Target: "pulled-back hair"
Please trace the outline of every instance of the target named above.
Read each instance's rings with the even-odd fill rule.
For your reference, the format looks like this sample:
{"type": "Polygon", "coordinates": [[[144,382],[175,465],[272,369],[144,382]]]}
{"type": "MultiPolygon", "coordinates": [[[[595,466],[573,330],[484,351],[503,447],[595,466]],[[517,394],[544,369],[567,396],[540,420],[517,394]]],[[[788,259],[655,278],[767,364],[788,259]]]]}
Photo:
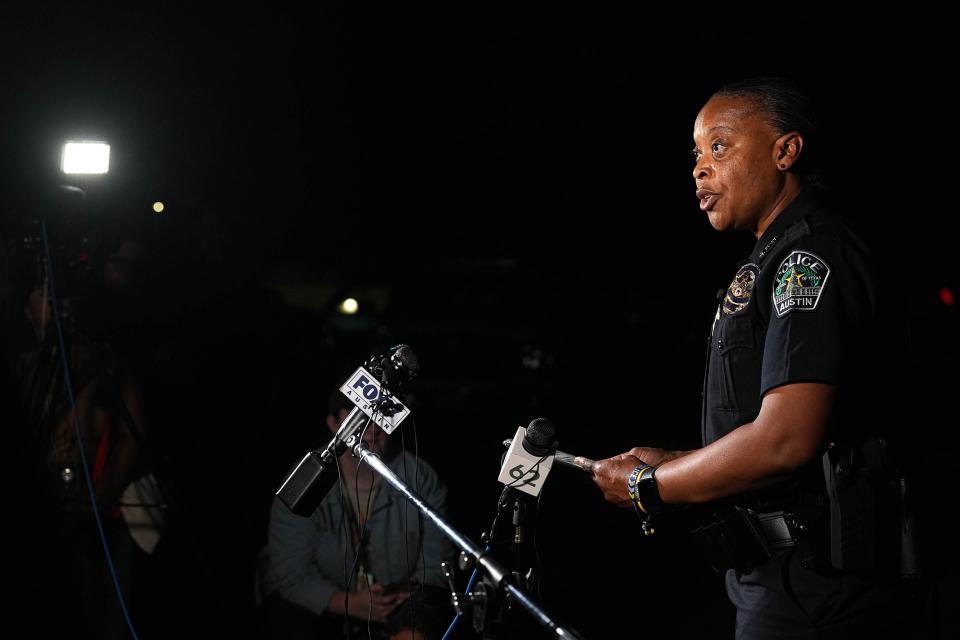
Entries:
{"type": "Polygon", "coordinates": [[[769,125],[775,129],[779,136],[797,130],[803,137],[804,141],[803,152],[790,169],[810,182],[820,182],[820,153],[822,149],[821,115],[819,109],[808,95],[794,82],[786,78],[770,77],[758,77],[738,81],[725,85],[715,92],[712,97],[733,97],[751,99],[763,113],[769,125]]]}

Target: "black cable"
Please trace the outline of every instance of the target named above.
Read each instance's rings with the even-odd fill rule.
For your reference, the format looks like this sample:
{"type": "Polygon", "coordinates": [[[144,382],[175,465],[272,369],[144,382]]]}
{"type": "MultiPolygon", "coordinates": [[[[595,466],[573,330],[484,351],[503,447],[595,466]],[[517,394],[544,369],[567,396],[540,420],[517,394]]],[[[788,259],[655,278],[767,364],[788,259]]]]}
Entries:
{"type": "MultiPolygon", "coordinates": [[[[421,606],[424,606],[424,594],[426,575],[426,559],[424,550],[425,530],[425,522],[422,513],[418,512],[418,521],[420,529],[419,542],[419,555],[422,568],[422,579],[420,582],[419,590],[421,606]]],[[[420,493],[419,476],[420,465],[419,458],[419,448],[415,417],[411,415],[411,421],[414,439],[415,457],[415,488],[418,494],[420,493]]]]}
{"type": "MultiPolygon", "coordinates": [[[[354,566],[356,565],[363,547],[364,539],[363,533],[360,529],[359,479],[360,468],[365,461],[363,456],[358,463],[355,478],[355,485],[357,504],[357,527],[360,540],[356,554],[354,566]]],[[[374,417],[379,414],[383,415],[380,411],[380,407],[384,398],[382,389],[381,396],[367,420],[358,437],[357,444],[362,443],[367,429],[374,423],[374,417]]],[[[368,640],[372,640],[372,633],[371,628],[373,603],[372,602],[372,589],[368,578],[369,574],[367,566],[365,569],[365,581],[367,588],[369,605],[367,622],[368,640]]],[[[369,519],[370,513],[371,499],[373,495],[373,483],[370,492],[368,492],[364,521],[369,519]]],[[[376,475],[374,475],[374,483],[376,483],[376,475]]]]}
{"type": "MultiPolygon", "coordinates": [[[[424,556],[424,525],[422,515],[418,511],[419,535],[419,560],[422,566],[422,578],[418,587],[419,601],[412,602],[410,606],[411,632],[411,640],[415,639],[416,605],[422,608],[424,604],[424,585],[426,578],[426,560],[424,556]]],[[[410,567],[409,546],[409,536],[408,515],[409,503],[404,502],[403,519],[405,550],[405,561],[408,586],[412,571],[410,567]]],[[[415,418],[411,412],[410,419],[414,433],[415,461],[415,472],[414,491],[419,494],[420,489],[419,484],[419,451],[416,430],[415,418]]],[[[401,425],[400,429],[402,456],[404,471],[404,482],[409,484],[409,475],[407,469],[405,435],[406,425],[401,425]]],[[[383,388],[384,399],[388,398],[390,394],[389,390],[383,388]]]]}
{"type": "Polygon", "coordinates": [[[542,581],[541,576],[541,565],[538,546],[538,534],[539,514],[543,492],[543,488],[541,488],[541,492],[537,497],[536,507],[534,515],[534,520],[532,542],[534,552],[536,584],[537,588],[537,595],[539,602],[543,601],[542,597],[541,586],[542,581]]]}
{"type": "MultiPolygon", "coordinates": [[[[345,548],[344,559],[345,583],[344,602],[347,636],[348,640],[351,638],[351,626],[349,612],[349,597],[363,547],[363,537],[360,528],[359,479],[359,471],[362,458],[355,471],[355,493],[357,501],[357,508],[356,512],[357,518],[358,541],[356,545],[354,559],[348,576],[346,572],[346,564],[348,553],[345,548]]],[[[354,546],[352,538],[346,528],[346,509],[344,505],[350,503],[344,501],[344,489],[342,471],[340,465],[339,456],[336,456],[336,463],[338,474],[338,484],[340,491],[341,515],[341,522],[345,537],[350,539],[350,546],[354,546]]],[[[370,634],[370,623],[372,616],[372,593],[370,589],[369,581],[366,580],[370,605],[368,609],[368,637],[370,634]]],[[[363,436],[373,420],[371,415],[360,432],[358,442],[362,442],[363,436]]],[[[366,515],[368,519],[372,491],[368,496],[366,515]]],[[[365,576],[369,573],[365,569],[365,576]]]]}
{"type": "MultiPolygon", "coordinates": [[[[349,638],[350,632],[349,601],[349,595],[359,562],[362,548],[362,539],[360,539],[356,545],[354,558],[346,585],[345,594],[345,606],[346,622],[349,638]]],[[[359,522],[360,510],[358,484],[354,483],[357,491],[357,517],[359,522]]],[[[361,441],[362,439],[362,434],[370,424],[372,418],[369,418],[361,433],[361,441]]],[[[355,480],[359,477],[359,463],[358,465],[355,480]]],[[[368,613],[368,625],[372,611],[371,609],[368,613]]],[[[351,547],[354,547],[351,535],[350,539],[351,547]]],[[[339,456],[338,459],[338,474],[339,472],[339,456]]],[[[368,596],[370,594],[368,584],[368,596]]],[[[343,512],[345,518],[345,509],[343,512]]]]}
{"type": "MultiPolygon", "coordinates": [[[[360,527],[360,512],[359,481],[360,465],[364,464],[361,458],[355,477],[355,484],[357,504],[358,533],[359,541],[357,554],[358,559],[362,551],[365,551],[366,545],[366,538],[364,530],[360,527]]],[[[372,589],[369,577],[369,567],[364,566],[364,581],[366,585],[368,593],[368,613],[367,624],[368,640],[372,640],[371,626],[373,605],[372,598],[372,589]]],[[[364,528],[369,517],[371,502],[373,494],[373,484],[371,486],[367,496],[367,502],[364,515],[364,528]]]]}
{"type": "MultiPolygon", "coordinates": [[[[405,552],[405,559],[407,586],[409,587],[411,573],[409,553],[408,516],[408,511],[409,503],[404,502],[403,519],[404,538],[405,552]]],[[[403,466],[404,482],[409,483],[408,477],[406,459],[405,430],[405,425],[401,425],[400,429],[403,466]]],[[[414,625],[411,623],[411,640],[414,636],[414,625]]],[[[411,605],[411,618],[415,618],[415,612],[411,605]]]]}
{"type": "Polygon", "coordinates": [[[544,460],[552,454],[548,453],[543,456],[533,465],[525,472],[518,477],[511,482],[504,485],[508,487],[513,487],[527,476],[534,473],[538,473],[539,467],[544,460]]]}
{"type": "MultiPolygon", "coordinates": [[[[209,565],[203,561],[205,554],[200,550],[198,542],[190,530],[189,521],[176,493],[165,480],[166,474],[161,460],[146,443],[142,428],[137,424],[125,401],[116,379],[102,361],[102,351],[92,340],[90,346],[96,363],[97,379],[101,381],[114,403],[112,407],[119,415],[119,419],[127,428],[151,472],[156,487],[163,498],[163,504],[158,506],[167,510],[171,524],[170,535],[174,535],[173,523],[180,524],[179,531],[182,535],[181,539],[192,553],[209,585],[225,617],[236,631],[240,629],[237,625],[238,617],[230,613],[231,607],[209,565]]],[[[38,266],[38,278],[41,273],[44,284],[44,296],[49,287],[54,319],[59,335],[63,332],[60,322],[59,303],[54,287],[53,266],[50,251],[45,219],[40,219],[41,239],[45,253],[43,261],[38,266]]],[[[62,365],[54,358],[57,351],[56,342],[50,342],[50,358],[55,366],[50,376],[43,408],[37,415],[39,420],[51,419],[50,413],[53,397],[57,394],[56,383],[58,371],[62,365]]],[[[43,443],[46,449],[53,444],[43,429],[43,443]]],[[[74,323],[72,328],[75,334],[83,336],[74,323]]],[[[65,383],[70,372],[64,369],[65,383]]],[[[72,386],[63,390],[72,395],[72,386]]],[[[34,398],[33,391],[26,397],[34,398]]],[[[33,387],[40,383],[37,378],[33,387]]],[[[126,615],[125,607],[121,608],[126,615]]]]}
{"type": "MultiPolygon", "coordinates": [[[[390,391],[385,386],[381,388],[380,397],[374,406],[370,416],[360,433],[357,442],[362,442],[366,432],[377,415],[384,416],[381,409],[382,403],[390,397],[390,391]]],[[[405,503],[403,518],[404,524],[405,556],[408,577],[410,573],[407,506],[405,503]]],[[[367,585],[369,600],[369,604],[367,624],[368,640],[372,640],[372,591],[369,579],[365,580],[367,585]]],[[[365,456],[360,458],[355,479],[355,490],[357,502],[357,528],[360,529],[359,478],[360,468],[365,460],[365,456]]],[[[415,426],[414,427],[415,447],[416,451],[415,478],[415,486],[419,491],[419,452],[415,426]]],[[[367,503],[364,518],[365,522],[369,520],[373,491],[369,491],[367,498],[367,503]]],[[[354,572],[360,557],[363,537],[361,532],[361,543],[358,547],[354,561],[354,572]]],[[[423,560],[423,539],[422,516],[421,518],[420,553],[422,562],[423,560]]],[[[404,472],[404,481],[406,482],[408,478],[406,463],[406,458],[404,454],[403,458],[404,472]]],[[[404,432],[401,426],[401,446],[405,454],[404,432]]],[[[423,580],[427,579],[425,561],[423,564],[423,580]]],[[[421,601],[423,597],[423,582],[421,580],[420,591],[421,601]]],[[[411,634],[415,632],[413,625],[411,625],[411,634]]]]}
{"type": "MultiPolygon", "coordinates": [[[[360,539],[360,543],[358,547],[357,557],[359,558],[360,550],[365,548],[365,536],[363,531],[360,527],[359,480],[360,469],[365,460],[365,455],[358,463],[355,478],[355,484],[357,503],[358,534],[360,539]]],[[[368,640],[373,640],[371,627],[373,602],[372,601],[372,588],[369,578],[369,567],[365,567],[364,572],[364,581],[367,587],[369,601],[367,624],[368,640]]],[[[371,503],[377,478],[375,473],[367,497],[367,502],[364,517],[364,527],[369,519],[371,503]]],[[[373,422],[373,418],[379,411],[379,402],[361,432],[358,443],[362,442],[366,431],[373,422]]]]}
{"type": "MultiPolygon", "coordinates": [[[[528,475],[532,473],[538,473],[539,465],[552,453],[548,453],[543,456],[525,472],[509,483],[505,483],[505,487],[513,488],[516,484],[522,480],[528,475]]],[[[494,530],[495,530],[501,515],[501,506],[498,500],[497,509],[490,531],[492,536],[494,530]]]]}
{"type": "MultiPolygon", "coordinates": [[[[346,522],[346,513],[348,505],[345,499],[345,492],[339,454],[335,458],[335,460],[338,476],[337,484],[340,507],[340,522],[345,542],[353,542],[350,538],[350,533],[347,529],[346,522]]],[[[345,589],[344,594],[344,611],[347,640],[351,640],[351,630],[349,622],[349,607],[350,577],[347,571],[347,560],[349,553],[345,545],[343,557],[343,568],[345,589]]]]}
{"type": "Polygon", "coordinates": [[[47,280],[50,286],[51,300],[63,367],[64,381],[73,418],[75,436],[93,513],[111,577],[112,577],[119,604],[130,632],[134,640],[138,638],[121,589],[99,513],[94,487],[84,449],[75,396],[73,390],[59,312],[59,303],[57,298],[54,280],[52,259],[49,244],[45,218],[41,218],[41,226],[47,273],[47,280]]]}

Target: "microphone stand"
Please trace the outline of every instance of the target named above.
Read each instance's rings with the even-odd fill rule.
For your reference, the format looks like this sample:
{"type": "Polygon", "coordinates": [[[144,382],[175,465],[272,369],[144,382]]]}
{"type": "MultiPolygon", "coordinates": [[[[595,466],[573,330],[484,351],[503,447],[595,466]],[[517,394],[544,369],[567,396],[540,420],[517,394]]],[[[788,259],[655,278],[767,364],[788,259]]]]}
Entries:
{"type": "MultiPolygon", "coordinates": [[[[497,502],[497,511],[489,530],[482,533],[481,540],[487,549],[512,567],[511,573],[514,583],[532,593],[540,593],[537,585],[539,569],[530,548],[530,544],[535,542],[535,521],[530,512],[536,508],[536,498],[510,486],[505,486],[497,502]]],[[[506,628],[515,630],[522,620],[509,621],[508,617],[513,609],[512,600],[508,597],[502,605],[502,609],[492,620],[506,628]]]]}
{"type": "Polygon", "coordinates": [[[377,454],[371,452],[356,434],[347,439],[347,445],[363,464],[365,463],[418,508],[420,512],[434,523],[446,537],[453,541],[474,564],[485,571],[485,579],[495,589],[504,591],[529,612],[531,616],[551,633],[552,637],[563,639],[570,638],[580,640],[581,636],[572,630],[562,626],[558,623],[519,588],[508,580],[509,572],[497,561],[446,522],[421,496],[411,489],[395,474],[388,467],[377,454]]]}
{"type": "Polygon", "coordinates": [[[364,426],[370,422],[370,418],[358,407],[354,407],[340,426],[337,432],[324,449],[308,452],[288,476],[277,492],[277,496],[292,512],[303,517],[309,517],[316,509],[339,477],[335,471],[338,457],[348,449],[348,443],[361,433],[364,426]]]}

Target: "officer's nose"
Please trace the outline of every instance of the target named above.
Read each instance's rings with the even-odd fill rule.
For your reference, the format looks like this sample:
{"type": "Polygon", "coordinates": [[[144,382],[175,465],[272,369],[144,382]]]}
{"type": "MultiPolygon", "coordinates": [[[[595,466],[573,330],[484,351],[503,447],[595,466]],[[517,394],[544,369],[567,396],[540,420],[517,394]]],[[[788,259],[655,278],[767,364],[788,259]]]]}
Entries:
{"type": "Polygon", "coordinates": [[[708,159],[706,155],[703,155],[696,163],[693,170],[693,176],[695,180],[702,180],[709,177],[711,171],[708,159]]]}

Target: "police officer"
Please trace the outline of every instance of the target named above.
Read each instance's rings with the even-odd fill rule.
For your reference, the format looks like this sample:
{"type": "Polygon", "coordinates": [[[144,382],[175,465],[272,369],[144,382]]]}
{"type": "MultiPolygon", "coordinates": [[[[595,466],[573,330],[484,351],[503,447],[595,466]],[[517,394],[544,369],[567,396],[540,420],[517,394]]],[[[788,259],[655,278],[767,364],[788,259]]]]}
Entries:
{"type": "Polygon", "coordinates": [[[809,99],[790,82],[762,78],[728,85],[711,96],[694,123],[694,176],[700,208],[717,231],[736,229],[751,232],[758,241],[723,293],[711,326],[702,415],[702,448],[680,452],[643,447],[597,462],[593,478],[609,502],[635,508],[649,527],[675,504],[725,505],[723,513],[705,526],[707,542],[719,547],[710,557],[718,568],[726,568],[727,594],[737,609],[737,638],[794,638],[857,637],[874,629],[888,638],[898,618],[896,584],[880,558],[893,549],[875,526],[890,501],[874,492],[881,482],[883,438],[871,439],[883,401],[869,389],[880,377],[871,372],[882,317],[877,280],[867,251],[846,224],[830,213],[812,179],[817,138],[817,114],[809,99]],[[830,480],[838,469],[853,479],[839,489],[830,480]]]}

